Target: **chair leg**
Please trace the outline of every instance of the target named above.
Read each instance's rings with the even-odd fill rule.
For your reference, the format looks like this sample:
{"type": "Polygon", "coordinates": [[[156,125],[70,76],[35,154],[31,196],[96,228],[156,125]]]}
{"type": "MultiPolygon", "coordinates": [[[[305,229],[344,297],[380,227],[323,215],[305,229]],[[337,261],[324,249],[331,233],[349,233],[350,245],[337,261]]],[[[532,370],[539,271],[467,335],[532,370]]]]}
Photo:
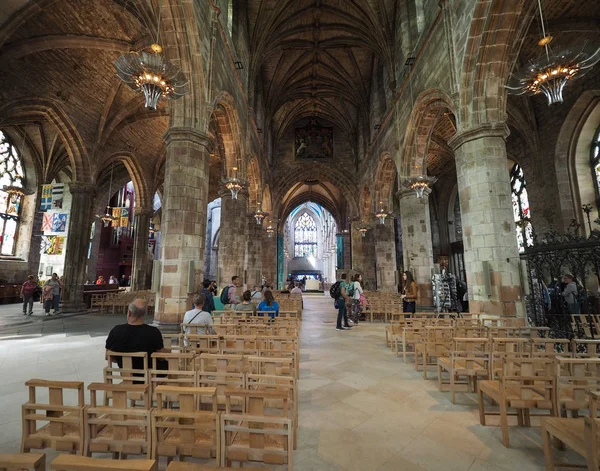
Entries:
{"type": "Polygon", "coordinates": [[[508,426],[507,405],[505,400],[502,397],[499,402],[500,410],[500,421],[502,432],[503,442],[506,448],[510,448],[509,433],[508,426]]]}
{"type": "Polygon", "coordinates": [[[450,379],[451,399],[452,403],[454,404],[456,403],[455,394],[456,396],[455,389],[455,376],[454,371],[450,371],[449,373],[450,379]]]}
{"type": "Polygon", "coordinates": [[[554,471],[555,467],[554,466],[552,455],[551,439],[550,435],[545,426],[544,420],[542,422],[541,431],[542,433],[544,453],[546,466],[546,471],[554,471]]]}
{"type": "Polygon", "coordinates": [[[486,424],[484,399],[483,393],[481,389],[479,389],[478,392],[478,400],[479,408],[480,424],[483,426],[487,425],[486,424]]]}

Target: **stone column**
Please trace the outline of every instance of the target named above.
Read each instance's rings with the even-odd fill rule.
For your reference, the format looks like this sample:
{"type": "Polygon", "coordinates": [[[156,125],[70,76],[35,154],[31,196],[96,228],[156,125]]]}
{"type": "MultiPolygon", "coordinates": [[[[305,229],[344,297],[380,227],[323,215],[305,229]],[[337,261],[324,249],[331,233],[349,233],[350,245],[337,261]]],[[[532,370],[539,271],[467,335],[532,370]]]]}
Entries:
{"type": "Polygon", "coordinates": [[[94,185],[78,182],[71,182],[68,187],[72,197],[70,217],[66,246],[65,263],[63,275],[63,286],[61,294],[61,311],[66,312],[80,312],[86,309],[83,297],[83,286],[85,281],[92,208],[92,203],[94,196],[94,185]]]}
{"type": "Polygon", "coordinates": [[[273,284],[275,286],[277,282],[277,240],[275,234],[270,238],[263,229],[262,241],[263,239],[262,258],[262,266],[264,274],[268,282],[273,284]]]}
{"type": "Polygon", "coordinates": [[[231,283],[232,276],[236,275],[241,277],[243,282],[245,256],[248,202],[248,196],[245,190],[239,192],[237,199],[232,198],[230,190],[222,189],[220,193],[221,199],[221,222],[219,240],[219,286],[222,287],[231,283]]]}
{"type": "Polygon", "coordinates": [[[154,213],[152,209],[135,207],[134,210],[135,222],[134,241],[132,271],[130,283],[132,291],[144,290],[148,288],[147,284],[147,280],[150,269],[151,262],[148,250],[149,231],[150,221],[154,213]]]}
{"type": "Polygon", "coordinates": [[[511,191],[506,163],[507,159],[505,144],[505,140],[509,133],[508,127],[503,123],[495,125],[482,125],[457,135],[448,142],[455,150],[458,184],[463,230],[467,279],[471,311],[508,316],[524,316],[524,311],[521,295],[519,261],[512,208],[511,191]]]}
{"type": "Polygon", "coordinates": [[[387,292],[397,292],[396,275],[395,277],[396,267],[396,252],[395,239],[394,222],[393,218],[388,217],[383,225],[378,222],[374,228],[375,248],[376,271],[378,284],[377,285],[378,291],[387,292]]]}
{"type": "Polygon", "coordinates": [[[258,225],[254,217],[250,216],[247,221],[247,236],[245,265],[245,269],[247,276],[247,283],[252,286],[261,286],[263,271],[263,257],[262,253],[263,247],[263,230],[262,225],[258,225]]]}
{"type": "Polygon", "coordinates": [[[433,264],[433,255],[428,191],[423,198],[417,198],[415,190],[404,190],[399,192],[402,232],[404,271],[411,271],[419,289],[419,295],[417,301],[417,306],[433,306],[432,284],[431,279],[433,264]]]}
{"type": "MultiPolygon", "coordinates": [[[[361,233],[356,229],[361,223],[356,221],[351,223],[351,229],[350,233],[352,249],[352,273],[361,273],[363,276],[363,283],[368,290],[375,290],[376,285],[375,268],[375,258],[374,237],[372,228],[368,231],[366,237],[362,237],[361,233]]],[[[350,274],[350,270],[345,270],[346,273],[350,274]]]]}
{"type": "Polygon", "coordinates": [[[211,144],[210,138],[197,129],[191,128],[170,128],[165,135],[166,149],[166,161],[160,244],[161,262],[160,290],[157,295],[154,323],[167,330],[174,328],[182,321],[183,315],[190,307],[193,293],[200,291],[203,275],[203,266],[207,208],[209,151],[211,144]]]}
{"type": "Polygon", "coordinates": [[[94,232],[93,237],[90,241],[92,245],[89,259],[87,261],[86,279],[95,282],[97,278],[96,276],[99,251],[101,238],[102,226],[102,221],[96,219],[94,227],[94,232]]]}

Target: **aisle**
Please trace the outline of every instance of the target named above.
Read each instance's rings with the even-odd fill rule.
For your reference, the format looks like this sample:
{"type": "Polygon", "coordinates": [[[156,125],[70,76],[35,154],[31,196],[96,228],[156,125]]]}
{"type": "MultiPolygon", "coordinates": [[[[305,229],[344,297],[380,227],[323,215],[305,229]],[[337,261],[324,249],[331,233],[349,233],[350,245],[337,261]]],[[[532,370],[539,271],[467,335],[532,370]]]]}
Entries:
{"type": "Polygon", "coordinates": [[[423,381],[422,373],[416,373],[412,364],[406,365],[384,346],[384,323],[364,324],[350,331],[336,332],[333,301],[328,297],[305,296],[301,338],[299,421],[298,449],[295,454],[295,470],[400,470],[489,471],[506,469],[524,471],[545,469],[539,429],[511,429],[511,438],[514,448],[505,449],[500,440],[500,429],[480,426],[474,396],[459,394],[456,401],[464,405],[452,405],[447,394],[438,392],[436,380],[423,381]]]}

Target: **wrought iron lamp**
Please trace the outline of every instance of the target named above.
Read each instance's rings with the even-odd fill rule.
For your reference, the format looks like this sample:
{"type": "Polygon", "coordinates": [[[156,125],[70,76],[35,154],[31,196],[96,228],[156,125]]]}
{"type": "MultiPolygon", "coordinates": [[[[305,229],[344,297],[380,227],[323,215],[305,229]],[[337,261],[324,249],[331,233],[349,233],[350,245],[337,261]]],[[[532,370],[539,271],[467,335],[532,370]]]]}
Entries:
{"type": "Polygon", "coordinates": [[[362,238],[365,238],[369,229],[369,227],[366,223],[362,222],[361,222],[359,226],[357,227],[357,231],[360,233],[362,238]]]}
{"type": "Polygon", "coordinates": [[[383,206],[383,202],[379,201],[380,209],[375,213],[375,217],[379,219],[380,224],[383,225],[385,224],[385,220],[390,214],[384,210],[383,206]]]}
{"type": "Polygon", "coordinates": [[[109,188],[105,213],[102,215],[96,215],[96,217],[100,219],[103,223],[103,227],[108,227],[111,223],[117,219],[117,218],[112,215],[110,204],[110,200],[112,192],[112,183],[113,171],[114,165],[111,165],[111,170],[109,184],[109,188]]]}
{"type": "Polygon", "coordinates": [[[563,102],[563,91],[569,80],[581,77],[600,61],[600,47],[587,47],[585,44],[578,48],[566,49],[555,53],[551,51],[549,44],[553,38],[547,33],[544,21],[541,0],[538,0],[538,4],[542,31],[542,37],[537,44],[545,48],[545,53],[512,76],[506,88],[512,93],[516,95],[544,93],[550,105],[563,102]]]}
{"type": "Polygon", "coordinates": [[[437,177],[430,176],[424,175],[419,175],[405,178],[402,183],[404,187],[415,191],[418,198],[423,198],[425,193],[426,189],[430,188],[437,180],[437,177]]]}
{"type": "Polygon", "coordinates": [[[271,221],[270,220],[266,228],[266,231],[269,238],[272,238],[275,232],[275,230],[273,226],[271,221]]]}
{"type": "Polygon", "coordinates": [[[268,214],[263,211],[262,210],[262,204],[261,202],[257,202],[257,208],[253,215],[256,220],[257,224],[257,225],[261,226],[263,222],[263,221],[267,215],[268,214]]]}
{"type": "Polygon", "coordinates": [[[145,96],[145,108],[156,111],[158,100],[162,97],[173,99],[177,99],[189,93],[189,84],[185,74],[162,55],[162,47],[156,43],[151,46],[152,52],[133,52],[121,55],[114,63],[117,71],[117,76],[134,91],[142,91],[145,96]]]}
{"type": "Polygon", "coordinates": [[[238,166],[232,168],[233,172],[232,176],[229,176],[223,179],[222,182],[223,186],[231,192],[232,199],[237,200],[239,192],[247,185],[247,182],[237,176],[238,166]]]}

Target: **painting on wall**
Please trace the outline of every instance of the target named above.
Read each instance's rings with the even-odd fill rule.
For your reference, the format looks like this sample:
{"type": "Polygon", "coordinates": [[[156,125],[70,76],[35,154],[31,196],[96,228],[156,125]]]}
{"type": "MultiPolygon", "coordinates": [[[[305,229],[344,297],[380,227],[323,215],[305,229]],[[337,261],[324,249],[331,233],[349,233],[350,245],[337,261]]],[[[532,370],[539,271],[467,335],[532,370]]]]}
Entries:
{"type": "Polygon", "coordinates": [[[294,153],[296,159],[324,159],[333,157],[333,128],[323,126],[315,119],[310,119],[306,126],[295,129],[294,153]]]}

